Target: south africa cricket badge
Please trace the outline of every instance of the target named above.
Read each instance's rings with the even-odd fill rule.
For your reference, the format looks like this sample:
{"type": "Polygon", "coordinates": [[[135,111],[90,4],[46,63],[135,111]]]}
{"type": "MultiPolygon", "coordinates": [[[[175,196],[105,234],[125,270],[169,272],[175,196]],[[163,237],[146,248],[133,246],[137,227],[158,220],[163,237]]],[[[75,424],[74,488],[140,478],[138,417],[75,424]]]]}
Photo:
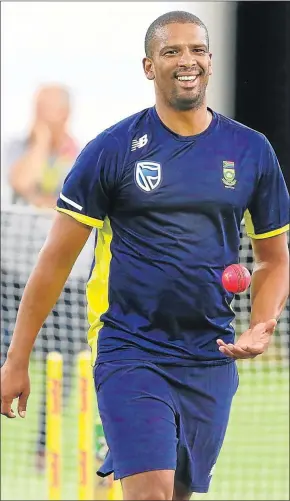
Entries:
{"type": "Polygon", "coordinates": [[[233,188],[236,184],[237,181],[235,175],[236,177],[235,170],[235,163],[232,161],[223,161],[223,175],[222,182],[224,183],[225,187],[233,188]]]}

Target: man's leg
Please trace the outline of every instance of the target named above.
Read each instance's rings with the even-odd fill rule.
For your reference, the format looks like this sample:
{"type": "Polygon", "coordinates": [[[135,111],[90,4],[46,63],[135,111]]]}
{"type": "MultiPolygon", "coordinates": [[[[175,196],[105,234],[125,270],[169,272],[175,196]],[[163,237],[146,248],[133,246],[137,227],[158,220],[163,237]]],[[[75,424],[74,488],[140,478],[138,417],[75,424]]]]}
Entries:
{"type": "Polygon", "coordinates": [[[174,481],[174,470],[163,470],[161,471],[156,471],[146,472],[128,477],[123,479],[122,480],[123,497],[124,501],[139,500],[162,500],[185,501],[189,501],[192,495],[192,494],[180,481],[174,481]]]}
{"type": "Polygon", "coordinates": [[[123,492],[123,499],[126,501],[153,500],[160,501],[173,499],[174,474],[174,470],[160,470],[154,471],[144,472],[124,478],[121,480],[123,492]]]}

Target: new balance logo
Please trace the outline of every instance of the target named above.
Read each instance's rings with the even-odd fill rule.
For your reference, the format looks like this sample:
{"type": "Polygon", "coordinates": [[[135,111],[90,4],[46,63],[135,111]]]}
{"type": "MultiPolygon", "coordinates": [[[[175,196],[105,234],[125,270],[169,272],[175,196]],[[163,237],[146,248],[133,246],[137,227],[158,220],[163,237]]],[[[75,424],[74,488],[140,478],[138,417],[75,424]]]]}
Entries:
{"type": "Polygon", "coordinates": [[[144,136],[143,136],[139,139],[133,139],[131,147],[131,151],[135,151],[137,148],[141,148],[145,146],[148,142],[148,137],[146,133],[144,136]]]}

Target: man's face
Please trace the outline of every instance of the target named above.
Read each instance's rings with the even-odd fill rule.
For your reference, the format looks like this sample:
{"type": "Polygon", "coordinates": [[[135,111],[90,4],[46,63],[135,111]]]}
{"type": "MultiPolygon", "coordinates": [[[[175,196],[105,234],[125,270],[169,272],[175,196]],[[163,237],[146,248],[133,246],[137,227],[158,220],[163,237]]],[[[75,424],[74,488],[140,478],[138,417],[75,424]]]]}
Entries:
{"type": "Polygon", "coordinates": [[[68,98],[67,94],[61,88],[53,87],[48,87],[41,90],[37,97],[36,109],[37,117],[40,120],[45,122],[49,127],[63,126],[66,122],[69,116],[70,110],[68,98]]]}
{"type": "Polygon", "coordinates": [[[155,84],[156,98],[160,97],[171,106],[176,109],[182,111],[198,108],[203,104],[209,77],[212,73],[211,62],[211,55],[208,50],[206,35],[205,30],[200,26],[190,23],[183,24],[177,23],[173,23],[158,29],[154,39],[151,43],[151,57],[143,59],[143,65],[146,76],[149,80],[154,80],[155,84]]]}

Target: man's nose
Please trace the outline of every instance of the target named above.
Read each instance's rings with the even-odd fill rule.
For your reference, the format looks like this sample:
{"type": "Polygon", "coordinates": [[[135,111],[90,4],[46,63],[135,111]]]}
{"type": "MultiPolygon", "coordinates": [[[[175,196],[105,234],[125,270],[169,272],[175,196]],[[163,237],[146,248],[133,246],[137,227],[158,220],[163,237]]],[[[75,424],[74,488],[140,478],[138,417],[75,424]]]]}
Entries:
{"type": "Polygon", "coordinates": [[[195,55],[191,50],[187,49],[185,49],[180,56],[179,60],[178,61],[178,66],[181,67],[186,67],[190,68],[195,65],[197,63],[195,55]]]}

